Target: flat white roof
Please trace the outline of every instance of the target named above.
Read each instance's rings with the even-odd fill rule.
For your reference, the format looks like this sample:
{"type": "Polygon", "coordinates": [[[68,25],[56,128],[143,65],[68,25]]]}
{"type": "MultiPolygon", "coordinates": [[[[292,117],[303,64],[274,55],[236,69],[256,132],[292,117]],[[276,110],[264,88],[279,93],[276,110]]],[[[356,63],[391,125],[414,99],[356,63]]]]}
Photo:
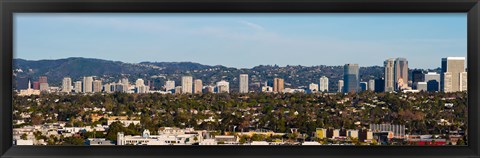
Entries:
{"type": "Polygon", "coordinates": [[[215,136],[215,138],[234,138],[234,136],[232,135],[217,135],[219,136],[215,136]]]}
{"type": "Polygon", "coordinates": [[[465,60],[465,57],[448,57],[445,59],[450,60],[465,60]]]}

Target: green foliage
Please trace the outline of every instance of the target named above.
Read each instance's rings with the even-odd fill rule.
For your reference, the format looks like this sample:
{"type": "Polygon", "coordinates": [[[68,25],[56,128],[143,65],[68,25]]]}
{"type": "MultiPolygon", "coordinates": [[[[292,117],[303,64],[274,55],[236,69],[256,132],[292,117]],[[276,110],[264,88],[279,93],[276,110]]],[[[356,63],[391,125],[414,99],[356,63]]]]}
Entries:
{"type": "Polygon", "coordinates": [[[27,134],[25,133],[23,134],[22,134],[20,138],[23,140],[27,140],[27,134]]]}
{"type": "Polygon", "coordinates": [[[80,137],[73,136],[71,137],[67,137],[63,139],[63,141],[62,145],[78,145],[76,146],[81,145],[85,145],[84,142],[85,144],[85,140],[84,139],[80,137]]]}
{"type": "MultiPolygon", "coordinates": [[[[253,93],[245,94],[232,93],[228,94],[216,94],[208,93],[199,95],[149,94],[128,94],[122,93],[87,95],[68,95],[46,94],[39,96],[30,96],[26,97],[14,96],[13,105],[17,113],[12,114],[14,118],[20,119],[20,113],[32,113],[32,120],[27,120],[25,124],[42,123],[49,119],[54,122],[63,121],[67,122],[67,126],[85,126],[101,124],[106,125],[108,121],[103,118],[95,122],[91,122],[89,116],[95,112],[83,110],[87,107],[97,107],[112,106],[112,115],[129,115],[130,118],[140,120],[141,126],[129,125],[125,127],[119,123],[112,123],[109,130],[104,134],[97,131],[95,138],[105,137],[110,140],[116,140],[117,132],[123,132],[127,135],[140,135],[144,129],[149,129],[152,134],[156,134],[159,127],[192,127],[196,129],[213,130],[212,135],[220,135],[226,132],[232,132],[235,125],[235,132],[247,131],[257,129],[271,130],[275,132],[290,133],[290,128],[298,128],[299,132],[311,135],[318,128],[368,128],[368,124],[379,123],[404,124],[408,130],[406,133],[415,134],[441,134],[448,130],[468,130],[467,123],[467,92],[445,93],[424,92],[420,93],[374,93],[366,91],[356,94],[335,94],[327,95],[322,93],[310,94],[253,93]],[[441,119],[448,120],[452,125],[438,125],[437,121],[441,119]],[[453,103],[454,107],[445,107],[445,103],[453,103]],[[59,114],[56,118],[52,120],[52,114],[59,114]],[[216,121],[207,121],[211,117],[216,121]],[[346,99],[350,100],[347,102],[340,102],[346,99]],[[57,98],[59,102],[53,102],[57,98]],[[356,125],[356,121],[361,123],[356,125]]],[[[242,143],[254,140],[271,140],[275,138],[263,138],[257,136],[253,138],[241,138],[242,143]]],[[[86,138],[93,137],[92,133],[87,132],[81,136],[86,138]]],[[[34,138],[47,140],[37,132],[34,138]]],[[[284,138],[294,138],[289,135],[284,138]]]]}

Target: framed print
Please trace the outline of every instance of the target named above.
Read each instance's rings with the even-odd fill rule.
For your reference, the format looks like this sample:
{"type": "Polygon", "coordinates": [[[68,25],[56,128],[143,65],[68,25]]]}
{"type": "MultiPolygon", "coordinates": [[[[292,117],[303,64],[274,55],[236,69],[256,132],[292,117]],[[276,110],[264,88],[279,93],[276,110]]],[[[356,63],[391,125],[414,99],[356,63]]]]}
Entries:
{"type": "Polygon", "coordinates": [[[128,1],[28,1],[2,1],[2,70],[1,85],[2,157],[88,156],[127,157],[248,157],[252,156],[299,157],[385,157],[479,157],[478,134],[478,63],[478,0],[457,1],[441,0],[409,1],[266,1],[128,1]]]}

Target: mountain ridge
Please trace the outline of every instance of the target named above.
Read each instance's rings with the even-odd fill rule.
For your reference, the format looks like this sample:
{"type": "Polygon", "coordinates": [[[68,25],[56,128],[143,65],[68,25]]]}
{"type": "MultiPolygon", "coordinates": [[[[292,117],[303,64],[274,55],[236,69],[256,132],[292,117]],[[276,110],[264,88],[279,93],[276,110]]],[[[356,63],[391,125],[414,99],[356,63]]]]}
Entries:
{"type": "MultiPolygon", "coordinates": [[[[73,82],[81,80],[83,76],[96,76],[105,83],[110,82],[116,82],[123,77],[127,77],[132,83],[138,78],[142,78],[145,80],[151,80],[158,89],[167,80],[175,80],[178,86],[181,82],[181,76],[187,75],[191,75],[196,79],[201,79],[206,84],[214,84],[221,80],[229,81],[232,89],[238,88],[238,75],[241,73],[246,73],[250,75],[250,83],[258,87],[266,81],[270,82],[273,78],[278,77],[284,78],[287,86],[291,85],[293,87],[306,86],[310,83],[318,83],[321,76],[328,76],[331,90],[336,89],[338,80],[343,79],[343,66],[332,66],[322,65],[312,66],[290,65],[285,66],[271,65],[260,65],[250,68],[240,68],[228,67],[220,65],[208,65],[192,62],[153,62],[147,61],[136,63],[128,63],[120,61],[116,61],[92,58],[74,57],[59,59],[29,60],[19,58],[13,59],[14,73],[15,77],[27,77],[34,81],[38,80],[38,76],[44,75],[48,77],[49,84],[56,86],[60,85],[63,78],[67,76],[71,77],[73,82]]],[[[383,76],[383,67],[379,66],[368,66],[366,67],[360,67],[360,79],[365,82],[371,79],[379,78],[383,76]]]]}

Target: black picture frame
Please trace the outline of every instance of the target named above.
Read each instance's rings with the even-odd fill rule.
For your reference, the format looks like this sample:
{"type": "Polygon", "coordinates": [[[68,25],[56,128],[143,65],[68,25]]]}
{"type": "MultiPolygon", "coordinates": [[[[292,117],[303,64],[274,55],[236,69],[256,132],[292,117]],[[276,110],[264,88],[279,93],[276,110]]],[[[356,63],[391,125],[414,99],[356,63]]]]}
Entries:
{"type": "Polygon", "coordinates": [[[457,157],[465,158],[480,157],[479,134],[480,94],[479,76],[479,72],[480,12],[479,0],[1,0],[0,4],[1,18],[1,45],[0,108],[0,132],[0,156],[5,157],[139,157],[358,157],[457,157]],[[186,12],[190,13],[203,12],[219,13],[224,12],[236,12],[240,13],[249,12],[263,13],[272,12],[292,13],[321,12],[338,13],[342,12],[355,13],[424,13],[431,12],[438,13],[461,12],[468,13],[468,64],[468,121],[469,125],[468,132],[468,146],[342,146],[262,146],[258,147],[248,146],[111,146],[92,147],[80,146],[12,146],[12,75],[13,43],[13,14],[22,12],[41,13],[54,12],[74,12],[78,13],[91,12],[111,13],[124,12],[186,12]]]}

